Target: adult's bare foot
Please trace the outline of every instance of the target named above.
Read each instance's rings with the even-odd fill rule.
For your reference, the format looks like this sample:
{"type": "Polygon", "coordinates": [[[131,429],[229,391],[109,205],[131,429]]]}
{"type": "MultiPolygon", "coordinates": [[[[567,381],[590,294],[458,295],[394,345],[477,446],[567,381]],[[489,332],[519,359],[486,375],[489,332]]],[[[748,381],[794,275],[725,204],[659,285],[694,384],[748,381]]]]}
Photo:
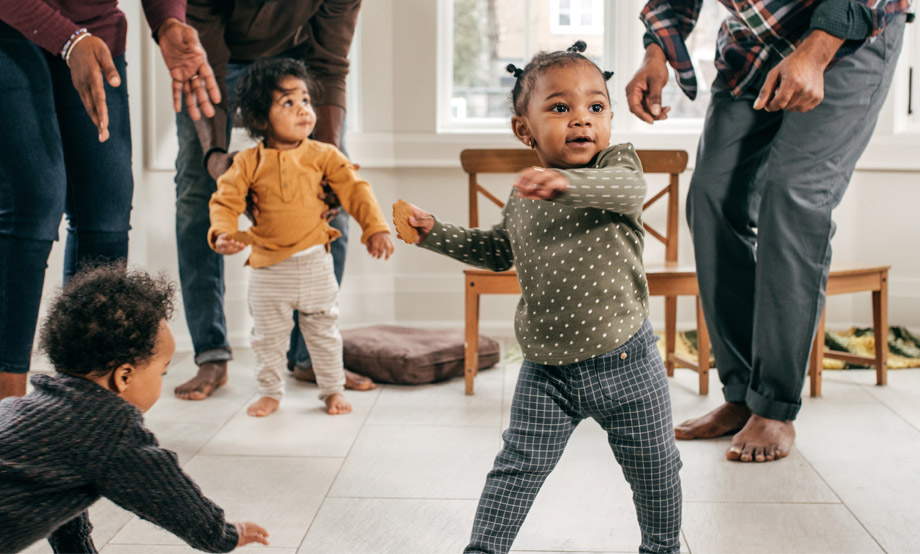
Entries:
{"type": "MultiPolygon", "coordinates": [[[[368,377],[360,375],[349,370],[344,370],[346,378],[345,388],[350,390],[363,391],[371,390],[376,388],[376,384],[368,377]]],[[[316,382],[314,371],[312,367],[302,368],[298,366],[292,366],[293,375],[297,380],[309,382],[316,382]]]]}
{"type": "Polygon", "coordinates": [[[336,393],[329,396],[324,400],[327,408],[327,413],[331,415],[341,415],[350,413],[352,410],[352,406],[341,393],[336,393]]]}
{"type": "Polygon", "coordinates": [[[685,421],[675,427],[675,437],[679,440],[707,439],[720,437],[741,430],[751,416],[751,412],[745,405],[727,402],[703,416],[685,421]]]}
{"type": "Polygon", "coordinates": [[[197,375],[185,383],[175,388],[174,392],[176,397],[187,400],[204,400],[209,396],[218,388],[226,383],[228,379],[227,368],[227,361],[214,361],[200,364],[197,375]]]}
{"type": "Polygon", "coordinates": [[[9,397],[20,397],[26,395],[26,390],[28,375],[27,373],[16,373],[0,372],[0,400],[9,397]]]}
{"type": "Polygon", "coordinates": [[[726,458],[732,461],[751,462],[758,462],[773,461],[787,456],[791,450],[795,437],[793,422],[765,418],[756,414],[752,414],[742,429],[732,438],[731,446],[726,452],[726,458]]]}
{"type": "Polygon", "coordinates": [[[275,412],[278,408],[280,403],[279,400],[269,397],[261,397],[247,408],[247,414],[254,417],[265,417],[275,412]]]}

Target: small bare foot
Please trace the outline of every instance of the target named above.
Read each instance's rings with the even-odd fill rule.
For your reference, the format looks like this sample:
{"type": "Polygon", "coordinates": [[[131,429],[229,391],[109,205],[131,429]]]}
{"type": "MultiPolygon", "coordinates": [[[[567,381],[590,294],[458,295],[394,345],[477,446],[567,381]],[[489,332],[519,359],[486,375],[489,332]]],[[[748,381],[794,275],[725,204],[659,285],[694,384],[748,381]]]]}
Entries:
{"type": "Polygon", "coordinates": [[[773,420],[752,414],[742,429],[732,438],[731,446],[726,452],[727,459],[734,461],[749,462],[753,461],[758,462],[772,461],[785,457],[789,454],[795,438],[795,431],[792,421],[773,420]]]}
{"type": "Polygon", "coordinates": [[[714,410],[700,417],[683,422],[675,427],[675,437],[679,440],[707,439],[719,437],[736,432],[742,428],[751,416],[751,412],[745,405],[727,402],[714,410]]]}
{"type": "MultiPolygon", "coordinates": [[[[344,370],[346,378],[345,388],[350,390],[363,391],[375,389],[376,385],[370,378],[360,375],[349,370],[344,370]]],[[[315,382],[315,374],[312,367],[302,368],[298,366],[293,366],[293,374],[296,380],[311,382],[315,382]]]]}
{"type": "Polygon", "coordinates": [[[352,406],[341,393],[336,393],[329,396],[324,400],[327,407],[327,413],[331,415],[341,415],[350,413],[352,410],[352,406]]]}
{"type": "Polygon", "coordinates": [[[228,379],[227,372],[227,361],[217,361],[215,362],[206,362],[200,365],[198,371],[197,375],[187,382],[175,388],[174,392],[176,397],[187,400],[204,400],[209,396],[219,387],[225,385],[228,379]]]}
{"type": "Polygon", "coordinates": [[[26,395],[26,390],[28,375],[27,373],[16,373],[0,372],[0,400],[9,397],[20,397],[26,395]]]}
{"type": "Polygon", "coordinates": [[[280,402],[276,399],[269,397],[261,397],[247,408],[247,415],[255,417],[265,417],[273,413],[278,409],[280,402]]]}

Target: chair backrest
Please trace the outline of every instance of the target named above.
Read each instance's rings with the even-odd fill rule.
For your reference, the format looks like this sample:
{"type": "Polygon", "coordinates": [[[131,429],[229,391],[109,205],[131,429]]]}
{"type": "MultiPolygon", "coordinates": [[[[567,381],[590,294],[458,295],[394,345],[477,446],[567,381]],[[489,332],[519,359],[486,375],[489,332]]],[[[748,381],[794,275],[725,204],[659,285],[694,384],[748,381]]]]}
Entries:
{"type": "MultiPolygon", "coordinates": [[[[645,173],[670,173],[669,183],[645,202],[643,209],[646,209],[667,195],[667,210],[666,229],[663,233],[644,222],[644,226],[648,233],[663,243],[665,247],[665,262],[676,262],[678,257],[679,183],[679,174],[686,169],[688,158],[687,152],[682,150],[636,150],[645,173]]],[[[460,152],[461,165],[469,178],[469,227],[478,227],[478,196],[481,194],[499,207],[503,207],[505,203],[479,184],[477,176],[481,174],[498,173],[515,173],[530,166],[539,166],[540,162],[534,150],[518,148],[514,149],[467,149],[460,152]]]]}

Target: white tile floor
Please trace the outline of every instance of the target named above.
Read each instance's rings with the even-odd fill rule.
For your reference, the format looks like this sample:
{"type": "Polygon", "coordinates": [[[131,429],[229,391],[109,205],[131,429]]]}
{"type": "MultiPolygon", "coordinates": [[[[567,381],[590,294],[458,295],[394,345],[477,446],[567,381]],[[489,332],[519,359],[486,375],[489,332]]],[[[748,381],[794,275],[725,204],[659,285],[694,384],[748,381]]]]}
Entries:
{"type": "MultiPolygon", "coordinates": [[[[507,362],[484,372],[476,379],[476,396],[464,396],[462,379],[421,387],[381,386],[373,391],[347,394],[356,409],[349,416],[325,416],[314,386],[291,381],[280,412],[264,420],[247,417],[244,409],[255,393],[251,351],[238,349],[229,384],[204,403],[176,400],[171,389],[194,373],[190,354],[177,354],[167,377],[162,400],[147,414],[147,422],[165,447],[177,451],[186,471],[226,510],[229,519],[258,521],[271,532],[272,546],[245,548],[272,554],[341,553],[459,553],[467,540],[478,496],[507,421],[517,362],[507,362]]],[[[743,465],[723,460],[728,439],[679,444],[685,465],[682,474],[684,493],[683,552],[702,553],[920,553],[920,370],[891,370],[887,387],[874,387],[874,371],[826,371],[823,399],[806,399],[797,424],[797,447],[788,459],[764,465],[743,465]]],[[[561,461],[540,494],[515,544],[516,552],[635,552],[640,539],[628,488],[597,425],[586,421],[577,431],[561,461]]],[[[96,544],[104,554],[179,554],[193,551],[173,536],[103,500],[91,509],[96,544]]],[[[676,421],[705,412],[722,402],[718,379],[713,373],[709,397],[697,395],[695,373],[680,369],[670,384],[676,421]]],[[[38,543],[26,552],[48,553],[47,544],[38,543]]]]}

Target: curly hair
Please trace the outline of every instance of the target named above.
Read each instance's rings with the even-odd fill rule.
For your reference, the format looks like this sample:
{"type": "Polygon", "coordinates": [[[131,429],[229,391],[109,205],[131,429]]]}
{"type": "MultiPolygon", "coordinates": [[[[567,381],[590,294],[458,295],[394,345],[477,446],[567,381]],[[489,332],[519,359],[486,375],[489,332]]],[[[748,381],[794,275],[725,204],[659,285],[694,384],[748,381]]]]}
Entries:
{"type": "Polygon", "coordinates": [[[539,51],[524,68],[518,68],[510,63],[506,68],[516,79],[511,95],[512,114],[520,116],[524,114],[537,78],[544,73],[551,67],[561,67],[583,63],[589,64],[597,70],[606,82],[613,75],[613,71],[603,71],[590,59],[581,54],[586,48],[586,43],[579,40],[566,50],[553,52],[539,51]]]}
{"type": "Polygon", "coordinates": [[[61,373],[83,376],[104,376],[123,364],[141,365],[153,357],[160,324],[172,316],[175,285],[164,277],[153,277],[142,271],[128,271],[122,262],[83,269],[72,277],[53,301],[41,329],[40,338],[41,349],[46,352],[56,370],[61,373]]]}
{"type": "Polygon", "coordinates": [[[310,93],[314,95],[318,85],[311,77],[304,63],[298,60],[286,58],[274,58],[259,61],[251,65],[239,80],[235,88],[235,98],[232,108],[235,126],[244,128],[254,140],[263,140],[267,138],[269,113],[273,99],[272,92],[280,90],[280,82],[287,77],[294,77],[305,82],[310,93]]]}

